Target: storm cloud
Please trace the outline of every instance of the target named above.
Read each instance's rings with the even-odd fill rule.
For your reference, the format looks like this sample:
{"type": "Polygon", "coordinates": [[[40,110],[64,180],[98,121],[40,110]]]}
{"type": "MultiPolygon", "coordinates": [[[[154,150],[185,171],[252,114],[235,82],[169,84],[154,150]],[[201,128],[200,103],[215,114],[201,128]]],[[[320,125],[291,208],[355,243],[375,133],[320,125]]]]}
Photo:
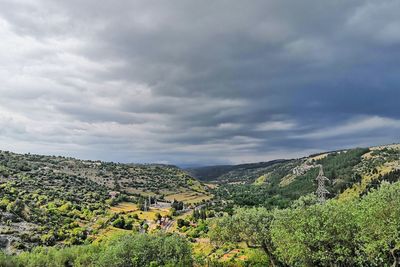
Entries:
{"type": "Polygon", "coordinates": [[[204,1],[177,0],[173,1],[92,1],[0,0],[0,150],[62,155],[125,162],[160,162],[184,165],[201,164],[236,163],[295,157],[326,150],[398,142],[400,126],[400,15],[400,1],[375,1],[320,1],[314,0],[296,1],[274,0],[234,1],[230,0],[204,1]]]}

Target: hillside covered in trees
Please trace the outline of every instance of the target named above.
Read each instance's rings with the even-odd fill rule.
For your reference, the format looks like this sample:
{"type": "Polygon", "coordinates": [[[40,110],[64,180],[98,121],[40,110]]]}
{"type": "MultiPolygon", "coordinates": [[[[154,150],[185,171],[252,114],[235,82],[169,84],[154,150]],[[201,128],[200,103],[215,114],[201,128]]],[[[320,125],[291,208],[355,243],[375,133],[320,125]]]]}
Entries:
{"type": "MultiPolygon", "coordinates": [[[[319,171],[319,166],[322,166],[325,176],[330,180],[326,184],[326,188],[329,192],[328,197],[333,198],[341,196],[342,198],[358,196],[362,195],[366,190],[379,184],[384,176],[399,169],[400,165],[400,150],[399,145],[390,145],[368,148],[359,148],[323,153],[299,159],[273,161],[266,163],[240,165],[221,174],[212,181],[208,181],[216,186],[213,192],[217,199],[223,199],[234,205],[245,206],[263,206],[268,208],[275,207],[286,208],[295,200],[302,196],[315,192],[317,185],[316,177],[319,171]]],[[[207,167],[199,172],[207,170],[212,167],[207,167]]],[[[199,180],[203,177],[198,175],[199,180]]]]}
{"type": "MultiPolygon", "coordinates": [[[[0,152],[0,247],[9,252],[28,250],[38,245],[51,246],[58,244],[67,245],[81,244],[93,241],[101,230],[106,228],[110,225],[117,225],[118,217],[108,211],[111,207],[125,200],[140,204],[150,196],[153,200],[157,199],[167,201],[171,197],[181,196],[180,200],[193,199],[200,200],[210,198],[210,194],[206,191],[201,183],[174,166],[160,165],[145,165],[110,163],[97,161],[86,161],[69,158],[0,152]]],[[[130,226],[120,226],[132,228],[133,222],[131,218],[130,226]]],[[[136,219],[136,224],[144,223],[136,219]]]]}
{"type": "Polygon", "coordinates": [[[80,160],[72,158],[51,156],[46,156],[26,154],[17,154],[0,150],[0,176],[11,178],[16,175],[27,175],[33,177],[43,177],[51,181],[52,176],[62,175],[80,177],[84,179],[95,183],[106,188],[129,193],[154,192],[165,195],[182,191],[183,190],[189,190],[202,192],[204,191],[200,183],[189,175],[175,166],[158,164],[127,164],[97,161],[84,160],[80,160]]]}
{"type": "Polygon", "coordinates": [[[304,158],[243,165],[226,171],[217,179],[205,185],[175,166],[122,164],[33,155],[23,155],[6,152],[0,152],[0,244],[4,250],[0,255],[0,266],[397,266],[400,256],[400,183],[400,145],[390,145],[368,148],[360,148],[324,153],[304,158]],[[325,184],[329,193],[325,203],[319,202],[315,194],[317,186],[316,178],[321,167],[329,181],[325,184]]]}

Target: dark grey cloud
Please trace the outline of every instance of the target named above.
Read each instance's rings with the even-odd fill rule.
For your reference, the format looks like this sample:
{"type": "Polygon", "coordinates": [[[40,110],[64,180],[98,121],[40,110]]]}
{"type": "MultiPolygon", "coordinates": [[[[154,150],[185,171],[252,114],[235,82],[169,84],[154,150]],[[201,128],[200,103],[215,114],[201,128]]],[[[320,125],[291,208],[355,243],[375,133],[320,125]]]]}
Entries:
{"type": "Polygon", "coordinates": [[[178,164],[240,162],[298,156],[325,150],[398,141],[400,114],[397,104],[400,94],[399,64],[400,60],[400,3],[396,1],[315,1],[227,1],[113,1],[16,1],[2,0],[0,4],[0,76],[2,83],[0,90],[0,144],[3,149],[130,162],[165,162],[178,164]]]}

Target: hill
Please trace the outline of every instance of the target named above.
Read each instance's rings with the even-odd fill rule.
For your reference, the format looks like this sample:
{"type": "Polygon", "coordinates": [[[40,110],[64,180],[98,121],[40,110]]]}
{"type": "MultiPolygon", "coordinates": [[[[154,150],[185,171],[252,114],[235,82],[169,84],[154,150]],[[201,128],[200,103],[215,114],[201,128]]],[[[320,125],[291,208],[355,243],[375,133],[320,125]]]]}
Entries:
{"type": "Polygon", "coordinates": [[[0,177],[11,177],[24,175],[31,177],[42,177],[43,179],[50,180],[58,176],[78,177],[88,183],[94,183],[102,188],[109,190],[120,191],[128,194],[163,195],[167,196],[173,194],[185,192],[205,193],[203,185],[195,179],[177,167],[172,165],[152,164],[127,164],[108,162],[84,160],[57,156],[47,156],[27,154],[18,154],[4,151],[0,151],[0,177]]]}
{"type": "Polygon", "coordinates": [[[236,165],[222,165],[208,166],[193,168],[186,169],[187,172],[198,179],[205,182],[223,183],[236,182],[250,180],[260,172],[263,172],[264,169],[270,166],[279,163],[287,161],[285,160],[275,160],[267,162],[251,163],[236,165]]]}
{"type": "MultiPolygon", "coordinates": [[[[383,180],[388,179],[391,173],[397,172],[400,167],[400,145],[395,144],[368,148],[360,148],[329,152],[298,159],[275,161],[261,165],[239,165],[223,172],[213,179],[213,182],[219,185],[214,191],[215,195],[221,199],[228,200],[239,206],[252,206],[256,205],[286,207],[294,200],[302,196],[315,192],[317,185],[315,180],[319,171],[319,164],[323,167],[325,174],[330,181],[327,185],[330,198],[339,196],[343,198],[350,198],[364,194],[368,189],[377,185],[383,180]]],[[[203,174],[203,176],[196,176],[201,179],[208,176],[203,174]]],[[[211,168],[207,166],[203,171],[211,168]]]]}
{"type": "MultiPolygon", "coordinates": [[[[121,234],[135,234],[130,238],[139,239],[148,238],[149,242],[161,232],[169,234],[159,236],[160,244],[174,232],[183,239],[170,239],[180,243],[186,240],[192,243],[194,259],[200,259],[199,266],[211,259],[217,263],[230,260],[234,266],[257,259],[264,262],[269,256],[260,257],[258,248],[236,240],[215,246],[209,241],[214,237],[207,232],[213,229],[220,218],[255,207],[264,209],[268,214],[276,208],[282,209],[312,205],[316,204],[315,192],[317,185],[315,180],[321,165],[329,181],[326,185],[333,203],[351,203],[368,195],[371,190],[379,187],[384,180],[393,183],[400,180],[400,145],[388,145],[376,147],[348,149],[328,152],[303,158],[227,166],[208,167],[197,170],[197,176],[214,184],[208,188],[186,172],[174,166],[154,164],[126,164],[80,160],[71,158],[0,152],[0,247],[9,254],[30,250],[37,246],[56,246],[54,250],[43,249],[43,253],[68,253],[69,249],[57,250],[61,247],[72,247],[72,251],[93,250],[100,254],[113,250],[113,245],[106,245],[110,237],[121,234]],[[136,234],[149,232],[150,236],[136,234]],[[154,205],[149,208],[149,202],[154,205]]],[[[219,233],[215,237],[234,236],[230,231],[223,235],[219,233]]],[[[29,254],[21,254],[23,258],[29,254]]],[[[190,170],[194,175],[196,170],[190,170]]],[[[143,246],[143,251],[149,250],[143,246]]],[[[49,254],[49,261],[53,260],[49,254]]]]}
{"type": "Polygon", "coordinates": [[[92,240],[96,236],[98,231],[111,225],[118,218],[112,215],[109,210],[111,206],[125,200],[139,203],[150,196],[154,199],[173,201],[176,197],[181,201],[190,203],[197,202],[211,198],[203,184],[175,166],[152,164],[147,165],[137,164],[125,164],[95,161],[89,161],[63,157],[22,154],[0,151],[0,248],[23,250],[28,249],[39,244],[46,245],[65,244],[63,245],[80,244],[92,240]]]}

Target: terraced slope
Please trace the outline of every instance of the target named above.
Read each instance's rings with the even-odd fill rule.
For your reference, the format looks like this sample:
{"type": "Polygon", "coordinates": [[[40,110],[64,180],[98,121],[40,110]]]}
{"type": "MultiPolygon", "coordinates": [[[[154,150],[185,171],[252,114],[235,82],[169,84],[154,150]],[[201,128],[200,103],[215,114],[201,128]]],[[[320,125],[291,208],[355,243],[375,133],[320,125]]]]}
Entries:
{"type": "Polygon", "coordinates": [[[0,151],[0,248],[10,252],[18,250],[25,250],[38,245],[61,245],[80,244],[91,241],[101,230],[106,228],[116,220],[109,212],[110,206],[123,199],[136,202],[150,195],[171,200],[175,198],[188,203],[198,203],[211,198],[211,194],[207,192],[204,185],[177,167],[166,165],[147,165],[111,163],[96,161],[85,161],[71,158],[25,154],[26,155],[0,151]]]}
{"type": "Polygon", "coordinates": [[[167,195],[181,193],[193,193],[206,194],[204,187],[201,183],[182,170],[172,165],[148,164],[125,164],[96,161],[89,161],[63,157],[33,155],[29,154],[24,155],[7,152],[0,152],[0,177],[11,177],[16,174],[20,175],[24,174],[33,177],[40,177],[52,179],[54,175],[74,176],[79,177],[84,181],[93,182],[110,190],[120,191],[135,194],[167,195]]]}

